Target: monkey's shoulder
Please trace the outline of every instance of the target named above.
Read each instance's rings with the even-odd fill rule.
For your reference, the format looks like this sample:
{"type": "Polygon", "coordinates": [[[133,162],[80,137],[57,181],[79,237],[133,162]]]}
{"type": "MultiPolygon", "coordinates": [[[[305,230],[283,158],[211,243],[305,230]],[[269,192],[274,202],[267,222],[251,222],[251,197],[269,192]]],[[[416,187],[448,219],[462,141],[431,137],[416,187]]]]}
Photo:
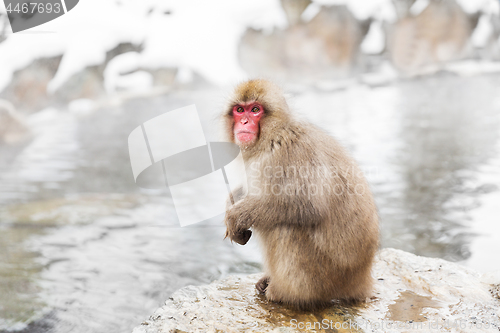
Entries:
{"type": "Polygon", "coordinates": [[[308,122],[297,122],[291,124],[283,129],[284,130],[275,137],[281,142],[288,142],[287,148],[295,152],[300,151],[304,151],[313,154],[316,152],[337,152],[343,155],[348,155],[347,152],[337,139],[323,129],[308,122]]]}
{"type": "Polygon", "coordinates": [[[306,168],[312,170],[332,170],[341,175],[355,173],[359,170],[357,164],[340,142],[324,130],[310,123],[301,123],[294,128],[292,126],[289,130],[291,134],[295,139],[281,149],[278,149],[274,154],[274,164],[279,164],[285,167],[294,166],[298,168],[306,168]]]}

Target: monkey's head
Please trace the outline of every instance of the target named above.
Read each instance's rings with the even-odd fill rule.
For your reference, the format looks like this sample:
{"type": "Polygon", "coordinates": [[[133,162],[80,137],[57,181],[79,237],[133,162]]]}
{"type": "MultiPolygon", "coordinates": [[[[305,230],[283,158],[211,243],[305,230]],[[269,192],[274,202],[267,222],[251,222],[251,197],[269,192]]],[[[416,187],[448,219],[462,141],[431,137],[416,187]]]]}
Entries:
{"type": "Polygon", "coordinates": [[[224,112],[223,116],[226,134],[229,140],[237,144],[242,148],[249,149],[258,145],[264,144],[275,130],[284,125],[290,121],[290,116],[288,112],[288,107],[282,91],[278,86],[269,81],[261,79],[257,79],[244,82],[238,85],[235,89],[224,112]]]}

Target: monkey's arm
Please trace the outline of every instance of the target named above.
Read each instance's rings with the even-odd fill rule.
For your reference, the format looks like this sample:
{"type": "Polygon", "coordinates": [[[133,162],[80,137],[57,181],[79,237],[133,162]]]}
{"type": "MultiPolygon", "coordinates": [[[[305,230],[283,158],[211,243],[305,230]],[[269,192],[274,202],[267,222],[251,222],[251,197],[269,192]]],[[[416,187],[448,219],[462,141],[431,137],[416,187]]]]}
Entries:
{"type": "Polygon", "coordinates": [[[249,196],[231,207],[226,213],[225,223],[227,227],[226,236],[242,245],[245,244],[251,234],[247,233],[252,226],[258,226],[264,228],[270,228],[284,223],[288,224],[305,225],[312,226],[319,223],[325,216],[323,209],[324,203],[319,200],[300,195],[294,196],[277,196],[273,195],[259,197],[249,196]]]}
{"type": "MultiPolygon", "coordinates": [[[[234,230],[235,226],[233,222],[232,224],[225,214],[226,216],[225,222],[227,227],[224,239],[230,237],[231,241],[235,241],[237,243],[241,245],[245,245],[251,237],[252,232],[247,229],[241,229],[237,231],[234,230]],[[232,232],[228,231],[232,230],[232,232]]],[[[245,190],[241,187],[231,193],[227,201],[226,206],[226,211],[228,211],[237,203],[244,198],[245,194],[245,190]]]]}

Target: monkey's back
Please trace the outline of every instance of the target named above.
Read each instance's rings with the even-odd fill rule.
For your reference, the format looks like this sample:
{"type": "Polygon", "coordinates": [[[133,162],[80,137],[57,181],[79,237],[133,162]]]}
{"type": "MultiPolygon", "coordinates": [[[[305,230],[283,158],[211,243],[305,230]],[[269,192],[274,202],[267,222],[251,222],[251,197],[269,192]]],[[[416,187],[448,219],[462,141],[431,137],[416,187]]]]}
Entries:
{"type": "Polygon", "coordinates": [[[261,168],[282,169],[289,171],[277,177],[271,177],[262,182],[269,190],[277,185],[290,189],[289,193],[263,192],[272,201],[277,203],[275,209],[282,211],[289,221],[266,226],[255,224],[254,229],[261,239],[264,250],[267,272],[270,277],[270,283],[266,295],[269,299],[283,302],[303,308],[308,308],[334,299],[357,300],[370,296],[372,287],[371,266],[374,255],[378,247],[378,220],[376,208],[368,184],[356,164],[335,139],[310,124],[294,122],[276,133],[276,140],[268,150],[261,168]],[[302,174],[293,171],[302,170],[302,174]]]}

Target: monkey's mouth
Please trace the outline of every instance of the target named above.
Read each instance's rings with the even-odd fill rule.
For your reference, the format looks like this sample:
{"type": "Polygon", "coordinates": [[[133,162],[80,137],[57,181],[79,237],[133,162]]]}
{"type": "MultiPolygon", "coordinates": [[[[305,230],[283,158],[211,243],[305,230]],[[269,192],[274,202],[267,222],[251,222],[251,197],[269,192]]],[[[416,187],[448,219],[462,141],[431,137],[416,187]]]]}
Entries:
{"type": "Polygon", "coordinates": [[[247,131],[241,131],[235,134],[238,140],[239,141],[245,143],[253,141],[256,137],[256,133],[255,132],[247,131]]]}

